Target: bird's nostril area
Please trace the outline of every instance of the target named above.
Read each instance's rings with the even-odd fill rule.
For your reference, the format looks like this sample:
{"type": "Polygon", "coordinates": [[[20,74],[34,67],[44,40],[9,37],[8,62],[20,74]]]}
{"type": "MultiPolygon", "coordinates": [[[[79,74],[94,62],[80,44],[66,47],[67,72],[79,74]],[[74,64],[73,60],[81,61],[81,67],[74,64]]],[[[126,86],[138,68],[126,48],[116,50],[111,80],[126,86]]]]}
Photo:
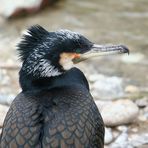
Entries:
{"type": "Polygon", "coordinates": [[[120,52],[124,53],[128,53],[129,55],[129,49],[124,45],[120,45],[120,52]]]}

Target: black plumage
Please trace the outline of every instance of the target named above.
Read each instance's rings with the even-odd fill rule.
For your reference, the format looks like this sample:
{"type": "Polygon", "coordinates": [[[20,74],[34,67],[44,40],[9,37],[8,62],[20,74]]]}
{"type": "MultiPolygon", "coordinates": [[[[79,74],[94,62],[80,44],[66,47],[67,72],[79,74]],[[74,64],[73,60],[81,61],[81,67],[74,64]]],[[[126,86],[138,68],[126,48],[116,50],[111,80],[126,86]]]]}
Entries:
{"type": "Polygon", "coordinates": [[[94,102],[89,92],[87,82],[84,76],[79,70],[74,68],[56,80],[51,83],[53,87],[49,89],[45,89],[41,91],[36,91],[32,92],[28,91],[18,95],[13,102],[5,120],[2,138],[1,145],[3,147],[10,147],[11,144],[13,148],[21,146],[30,148],[33,147],[59,147],[63,148],[70,147],[74,147],[78,148],[85,147],[99,148],[103,147],[104,129],[102,119],[94,102]],[[66,85],[64,81],[71,81],[71,83],[66,85]],[[72,78],[71,75],[77,76],[72,78]],[[61,84],[61,78],[63,82],[61,84]]]}
{"type": "Polygon", "coordinates": [[[70,65],[64,65],[64,61],[76,63],[84,60],[88,58],[89,52],[93,49],[98,52],[116,51],[116,53],[123,53],[129,51],[123,46],[96,46],[82,35],[66,30],[62,30],[55,32],[48,32],[40,26],[32,26],[29,30],[27,35],[24,35],[23,39],[18,46],[18,50],[22,61],[22,67],[20,71],[20,84],[22,88],[22,92],[15,98],[6,116],[3,127],[0,144],[0,148],[31,148],[35,147],[40,148],[81,148],[104,148],[104,126],[102,118],[89,91],[89,85],[83,73],[77,68],[66,68],[70,65]]]}

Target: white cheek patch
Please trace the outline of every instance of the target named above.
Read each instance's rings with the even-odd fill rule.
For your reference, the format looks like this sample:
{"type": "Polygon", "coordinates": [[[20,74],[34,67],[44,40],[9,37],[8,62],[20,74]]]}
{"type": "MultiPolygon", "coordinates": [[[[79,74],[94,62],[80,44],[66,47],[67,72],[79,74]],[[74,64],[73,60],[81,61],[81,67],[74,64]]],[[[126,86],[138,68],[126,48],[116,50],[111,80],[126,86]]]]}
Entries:
{"type": "Polygon", "coordinates": [[[67,70],[71,69],[74,65],[72,61],[73,57],[73,54],[71,53],[62,53],[60,56],[59,64],[65,69],[63,70],[67,70]]]}
{"type": "Polygon", "coordinates": [[[70,60],[64,59],[66,60],[62,62],[61,65],[64,69],[64,70],[68,70],[72,68],[73,66],[73,62],[70,60]]]}

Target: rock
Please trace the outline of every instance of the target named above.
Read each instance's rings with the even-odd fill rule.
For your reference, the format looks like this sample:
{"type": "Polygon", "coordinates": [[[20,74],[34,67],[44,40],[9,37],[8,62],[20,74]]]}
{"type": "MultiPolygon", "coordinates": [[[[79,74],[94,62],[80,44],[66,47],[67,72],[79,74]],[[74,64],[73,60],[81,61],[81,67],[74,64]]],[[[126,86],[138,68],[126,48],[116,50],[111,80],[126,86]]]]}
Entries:
{"type": "Polygon", "coordinates": [[[125,88],[125,92],[130,93],[135,93],[139,92],[139,90],[137,86],[131,85],[129,85],[125,88]]]}
{"type": "Polygon", "coordinates": [[[127,132],[122,132],[118,137],[113,144],[112,143],[110,147],[113,148],[133,148],[133,147],[129,145],[128,140],[128,136],[127,132]]]}
{"type": "Polygon", "coordinates": [[[139,120],[145,122],[143,121],[147,121],[147,117],[146,116],[142,114],[143,115],[138,116],[138,118],[139,120]]]}
{"type": "Polygon", "coordinates": [[[117,128],[119,131],[126,132],[128,131],[128,127],[126,126],[118,126],[117,128]]]}
{"type": "Polygon", "coordinates": [[[113,142],[110,146],[110,148],[147,148],[143,146],[146,146],[148,143],[148,135],[147,133],[143,134],[136,134],[128,136],[127,131],[126,133],[125,131],[121,133],[114,142],[114,144],[113,142]]]}
{"type": "Polygon", "coordinates": [[[14,17],[23,15],[37,12],[38,11],[42,8],[52,3],[53,2],[55,1],[53,0],[25,0],[27,1],[23,0],[15,0],[17,1],[11,0],[7,1],[5,0],[1,0],[0,10],[0,14],[6,18],[14,17]]]}
{"type": "Polygon", "coordinates": [[[0,104],[0,127],[2,127],[6,114],[8,111],[9,107],[5,106],[0,104]]]}
{"type": "Polygon", "coordinates": [[[99,110],[101,111],[104,106],[109,103],[111,102],[109,101],[105,101],[99,100],[95,100],[95,102],[99,110]]]}
{"type": "Polygon", "coordinates": [[[139,106],[137,107],[143,108],[147,106],[148,106],[148,98],[147,97],[140,99],[136,100],[136,102],[135,103],[139,106]]]}
{"type": "Polygon", "coordinates": [[[148,133],[144,133],[146,134],[140,134],[136,135],[138,134],[132,135],[131,135],[129,139],[129,143],[134,147],[140,147],[140,146],[148,144],[148,133]]]}
{"type": "Polygon", "coordinates": [[[121,133],[122,132],[116,131],[118,130],[113,130],[113,136],[115,140],[121,133]]]}
{"type": "Polygon", "coordinates": [[[138,131],[138,128],[134,127],[136,128],[131,128],[131,131],[135,133],[139,132],[138,131]]]}
{"type": "Polygon", "coordinates": [[[136,104],[135,105],[132,101],[128,100],[120,100],[116,101],[109,103],[102,108],[101,113],[102,116],[105,124],[107,126],[115,126],[120,125],[127,124],[132,122],[137,118],[139,110],[136,104]]]}
{"type": "Polygon", "coordinates": [[[9,85],[10,81],[10,79],[7,74],[7,71],[3,69],[4,70],[0,70],[0,79],[1,85],[9,85]]]}
{"type": "Polygon", "coordinates": [[[144,111],[144,114],[143,114],[148,121],[148,106],[146,107],[145,107],[143,111],[144,111]]]}
{"type": "Polygon", "coordinates": [[[112,142],[113,140],[113,136],[111,128],[105,128],[105,144],[108,144],[112,142]]]}
{"type": "Polygon", "coordinates": [[[1,136],[2,129],[0,127],[0,134],[1,136]]]}
{"type": "Polygon", "coordinates": [[[98,75],[98,78],[97,75],[94,75],[96,76],[90,78],[92,82],[94,79],[95,81],[92,86],[92,94],[94,97],[94,98],[98,99],[98,98],[102,99],[106,99],[108,100],[121,97],[124,95],[124,91],[122,85],[122,79],[118,77],[109,77],[102,75],[98,75]]]}
{"type": "Polygon", "coordinates": [[[88,76],[88,78],[90,82],[94,82],[100,79],[98,78],[103,75],[93,74],[92,74],[88,76]]]}
{"type": "Polygon", "coordinates": [[[144,108],[144,113],[147,113],[148,111],[148,106],[144,108]]]}
{"type": "Polygon", "coordinates": [[[8,95],[4,94],[0,94],[0,104],[6,105],[10,105],[14,99],[15,97],[15,95],[11,94],[8,95]]]}
{"type": "Polygon", "coordinates": [[[144,116],[148,122],[148,112],[143,114],[145,115],[144,116]]]}

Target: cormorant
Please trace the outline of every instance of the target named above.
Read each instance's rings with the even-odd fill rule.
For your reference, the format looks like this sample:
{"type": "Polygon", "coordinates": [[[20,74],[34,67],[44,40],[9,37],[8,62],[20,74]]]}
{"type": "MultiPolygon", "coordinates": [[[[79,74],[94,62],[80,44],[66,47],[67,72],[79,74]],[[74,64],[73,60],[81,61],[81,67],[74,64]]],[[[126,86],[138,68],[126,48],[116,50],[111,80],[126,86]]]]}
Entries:
{"type": "Polygon", "coordinates": [[[19,54],[22,61],[22,67],[19,73],[19,80],[22,92],[16,96],[10,107],[5,119],[2,131],[0,146],[2,148],[104,148],[104,126],[102,118],[94,101],[89,91],[89,85],[83,73],[78,68],[72,68],[73,65],[94,56],[103,55],[110,53],[129,53],[128,49],[122,45],[97,45],[91,42],[83,36],[78,33],[72,32],[68,30],[61,30],[54,32],[49,32],[40,26],[36,25],[30,28],[27,34],[23,36],[23,40],[19,43],[18,48],[19,54]]]}

